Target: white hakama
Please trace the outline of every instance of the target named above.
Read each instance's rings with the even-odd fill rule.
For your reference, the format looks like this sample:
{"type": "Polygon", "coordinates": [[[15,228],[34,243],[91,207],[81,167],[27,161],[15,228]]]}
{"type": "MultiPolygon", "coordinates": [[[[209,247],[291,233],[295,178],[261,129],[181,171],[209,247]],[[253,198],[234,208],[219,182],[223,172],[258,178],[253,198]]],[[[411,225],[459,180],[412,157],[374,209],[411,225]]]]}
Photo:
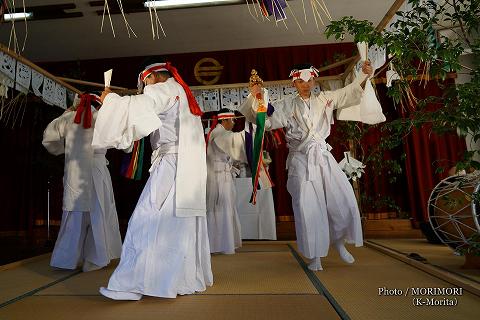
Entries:
{"type": "MultiPolygon", "coordinates": [[[[267,129],[285,128],[287,144],[289,148],[289,155],[287,161],[288,175],[287,188],[292,198],[298,247],[300,252],[307,258],[317,258],[327,256],[330,244],[348,242],[359,246],[363,246],[363,239],[360,216],[353,189],[347,178],[330,152],[331,147],[324,141],[330,135],[330,128],[333,123],[333,110],[352,106],[359,103],[363,92],[358,81],[342,89],[331,92],[322,92],[316,97],[313,93],[308,101],[304,101],[298,94],[273,102],[275,110],[266,123],[267,129]]],[[[251,122],[254,118],[252,110],[256,109],[256,100],[250,95],[240,110],[251,122]]],[[[320,265],[317,270],[321,269],[320,265]]]]}
{"type": "MultiPolygon", "coordinates": [[[[72,123],[76,112],[68,112],[51,122],[44,133],[43,145],[52,153],[56,155],[65,153],[64,183],[63,212],[60,230],[55,245],[50,263],[53,267],[69,269],[76,269],[79,264],[83,264],[83,271],[95,270],[108,265],[111,260],[119,257],[121,252],[121,239],[112,185],[105,157],[106,150],[93,150],[91,146],[93,128],[86,129],[80,124],[72,123]]],[[[94,112],[92,126],[96,116],[94,112]]]]}
{"type": "Polygon", "coordinates": [[[207,226],[205,217],[175,217],[175,178],[177,154],[166,154],[153,170],[141,195],[137,205],[129,222],[128,229],[124,242],[120,263],[110,278],[108,285],[109,290],[169,298],[175,298],[177,294],[183,295],[206,290],[206,285],[211,285],[213,280],[209,255],[207,226]]]}
{"type": "Polygon", "coordinates": [[[246,156],[244,150],[244,133],[235,133],[227,130],[219,123],[211,133],[207,153],[207,166],[208,170],[207,181],[207,221],[210,246],[210,252],[215,253],[234,254],[236,248],[240,248],[242,244],[241,237],[241,227],[236,206],[236,192],[233,175],[232,161],[237,161],[246,162],[246,156]]]}
{"type": "Polygon", "coordinates": [[[205,214],[205,191],[206,177],[205,144],[200,119],[190,114],[185,93],[180,85],[172,77],[166,82],[145,87],[145,94],[132,97],[121,97],[109,93],[99,114],[103,119],[95,129],[94,144],[107,147],[127,148],[135,141],[150,133],[150,138],[153,151],[151,173],[129,222],[127,233],[123,244],[120,262],[110,279],[107,288],[101,288],[99,292],[110,298],[120,300],[138,300],[144,295],[169,298],[204,290],[213,283],[210,260],[207,225],[205,214]],[[190,185],[185,188],[178,176],[184,177],[187,170],[197,171],[195,175],[190,175],[190,185]],[[117,120],[113,126],[110,114],[114,114],[117,120]],[[149,119],[145,121],[132,121],[132,119],[149,119]],[[191,168],[189,161],[193,161],[195,168],[191,168]],[[195,192],[189,192],[190,188],[194,188],[195,192]]]}

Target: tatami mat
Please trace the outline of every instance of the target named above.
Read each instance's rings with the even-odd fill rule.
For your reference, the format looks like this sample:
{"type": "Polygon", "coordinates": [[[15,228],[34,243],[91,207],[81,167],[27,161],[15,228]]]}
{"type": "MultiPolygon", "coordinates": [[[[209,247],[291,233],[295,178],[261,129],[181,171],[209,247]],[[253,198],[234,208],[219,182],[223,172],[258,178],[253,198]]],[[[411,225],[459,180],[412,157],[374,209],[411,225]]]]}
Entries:
{"type": "MultiPolygon", "coordinates": [[[[413,298],[411,294],[396,296],[379,295],[378,290],[383,287],[405,291],[408,287],[425,288],[452,288],[453,286],[407,264],[367,247],[358,248],[348,247],[357,259],[354,265],[343,264],[335,250],[331,250],[329,256],[323,260],[324,271],[314,273],[305,269],[305,264],[296,253],[289,250],[296,245],[287,243],[246,243],[243,251],[233,255],[212,255],[212,265],[215,284],[204,293],[170,299],[144,297],[140,302],[124,302],[112,301],[99,295],[98,288],[106,285],[115,264],[103,270],[79,274],[52,270],[48,265],[48,259],[33,262],[8,270],[0,271],[0,293],[5,301],[11,301],[0,306],[0,319],[12,320],[19,319],[67,319],[71,320],[110,319],[230,319],[340,319],[334,308],[346,319],[361,320],[382,319],[476,319],[480,313],[480,298],[464,291],[462,296],[446,298],[457,298],[457,306],[412,306],[413,298]],[[319,294],[325,289],[326,296],[319,294]]],[[[444,296],[436,296],[437,301],[443,300],[444,296]]]]}
{"type": "Polygon", "coordinates": [[[236,249],[236,252],[240,253],[245,252],[289,252],[290,250],[287,244],[274,244],[276,243],[269,244],[257,243],[259,244],[253,243],[246,243],[240,248],[236,249]]]}
{"type": "MultiPolygon", "coordinates": [[[[318,292],[305,274],[290,252],[248,252],[231,255],[212,255],[212,269],[214,276],[214,286],[210,287],[202,294],[318,294],[318,292]]],[[[83,273],[41,291],[36,295],[97,295],[99,286],[106,286],[110,275],[116,266],[112,265],[105,269],[87,273],[83,273]]]]}
{"type": "MultiPolygon", "coordinates": [[[[452,297],[442,295],[434,297],[438,300],[445,298],[457,298],[459,303],[455,306],[413,306],[414,296],[411,295],[411,290],[407,295],[393,296],[378,295],[380,288],[403,290],[403,294],[409,288],[452,288],[452,285],[417,269],[409,265],[366,247],[356,248],[349,246],[349,251],[356,257],[356,262],[352,265],[345,264],[339,257],[337,252],[332,249],[327,258],[322,259],[324,271],[314,272],[330,293],[352,319],[394,319],[441,319],[450,320],[457,319],[461,320],[476,319],[480,313],[480,298],[465,291],[462,296],[452,297]]],[[[425,299],[431,296],[420,296],[425,299]]]]}
{"type": "Polygon", "coordinates": [[[0,272],[0,305],[21,295],[36,289],[50,284],[74,274],[76,271],[55,270],[49,266],[49,255],[46,255],[42,260],[38,260],[10,269],[4,270],[0,272]]]}
{"type": "Polygon", "coordinates": [[[113,272],[119,261],[115,261],[105,268],[100,270],[84,273],[83,272],[68,279],[36,293],[36,295],[100,295],[99,288],[107,286],[109,278],[113,272]]]}
{"type": "Polygon", "coordinates": [[[89,320],[93,319],[112,320],[127,320],[135,319],[148,320],[152,319],[199,320],[235,320],[239,319],[252,320],[258,320],[273,319],[277,320],[308,319],[323,320],[340,319],[322,295],[302,295],[298,296],[286,295],[218,295],[209,296],[201,295],[179,297],[174,299],[145,298],[137,302],[124,302],[112,301],[99,296],[36,296],[30,297],[0,309],[0,319],[17,320],[33,319],[40,320],[48,319],[63,320],[89,320]]]}
{"type": "Polygon", "coordinates": [[[290,294],[294,293],[299,294],[317,294],[318,292],[313,285],[290,252],[250,252],[248,253],[239,253],[235,255],[220,255],[212,257],[212,269],[214,276],[214,286],[208,289],[205,294],[261,294],[265,293],[278,294],[290,294]]]}
{"type": "Polygon", "coordinates": [[[465,259],[463,256],[458,256],[454,254],[452,249],[443,244],[432,244],[424,239],[371,239],[370,241],[401,252],[405,254],[416,253],[427,259],[430,264],[434,265],[465,276],[470,278],[480,283],[480,269],[462,269],[465,259]]]}

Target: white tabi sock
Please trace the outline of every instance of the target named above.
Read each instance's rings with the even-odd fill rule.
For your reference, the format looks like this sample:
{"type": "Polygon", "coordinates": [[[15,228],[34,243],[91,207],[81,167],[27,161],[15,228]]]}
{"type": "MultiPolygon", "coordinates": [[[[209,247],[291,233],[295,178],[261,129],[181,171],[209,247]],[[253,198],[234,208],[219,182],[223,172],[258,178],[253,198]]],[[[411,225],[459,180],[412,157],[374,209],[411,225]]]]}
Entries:
{"type": "Polygon", "coordinates": [[[323,268],[321,264],[321,260],[320,257],[316,257],[312,259],[308,265],[308,269],[312,270],[313,271],[319,271],[323,270],[323,268]]]}
{"type": "Polygon", "coordinates": [[[82,271],[85,272],[93,271],[98,270],[103,268],[103,266],[100,266],[90,262],[86,260],[85,260],[83,264],[82,271]]]}
{"type": "Polygon", "coordinates": [[[344,242],[345,241],[341,240],[337,242],[336,241],[335,246],[338,251],[340,256],[343,261],[350,264],[354,262],[355,260],[353,256],[349,253],[345,247],[344,242]]]}
{"type": "Polygon", "coordinates": [[[115,300],[126,300],[137,301],[141,299],[142,298],[142,294],[130,292],[118,291],[111,290],[107,288],[103,287],[101,287],[99,291],[102,295],[108,298],[115,300]]]}

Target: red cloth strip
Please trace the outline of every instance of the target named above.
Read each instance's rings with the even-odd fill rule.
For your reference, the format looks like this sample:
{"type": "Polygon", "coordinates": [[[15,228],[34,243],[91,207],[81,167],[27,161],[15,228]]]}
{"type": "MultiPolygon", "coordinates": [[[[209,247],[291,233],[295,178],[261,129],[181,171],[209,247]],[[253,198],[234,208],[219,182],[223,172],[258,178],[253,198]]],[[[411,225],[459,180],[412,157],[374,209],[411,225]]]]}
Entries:
{"type": "Polygon", "coordinates": [[[173,66],[172,66],[170,62],[167,62],[165,66],[165,67],[179,84],[182,86],[186,93],[189,105],[190,112],[194,115],[199,116],[203,115],[203,113],[193,95],[193,94],[188,86],[183,80],[179,74],[177,69],[173,66]]]}
{"type": "Polygon", "coordinates": [[[92,121],[91,100],[91,95],[89,94],[83,94],[82,93],[80,102],[77,108],[76,114],[74,119],[74,123],[80,124],[82,118],[82,114],[84,115],[83,118],[83,127],[86,129],[91,128],[92,121]]]}

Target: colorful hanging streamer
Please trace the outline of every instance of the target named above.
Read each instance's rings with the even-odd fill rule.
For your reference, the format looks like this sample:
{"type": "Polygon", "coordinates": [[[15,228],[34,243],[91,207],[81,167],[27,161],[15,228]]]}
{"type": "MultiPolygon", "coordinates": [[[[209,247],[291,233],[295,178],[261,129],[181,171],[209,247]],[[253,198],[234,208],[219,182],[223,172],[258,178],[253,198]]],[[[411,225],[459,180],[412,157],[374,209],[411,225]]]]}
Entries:
{"type": "Polygon", "coordinates": [[[259,105],[257,110],[256,123],[256,131],[254,139],[253,147],[252,172],[252,196],[250,202],[255,205],[256,203],[256,197],[257,191],[259,187],[259,179],[261,168],[263,164],[263,147],[265,128],[265,122],[267,114],[267,109],[264,103],[263,98],[259,92],[256,97],[259,105]]]}
{"type": "Polygon", "coordinates": [[[131,153],[126,155],[125,156],[122,162],[121,171],[122,176],[137,181],[141,179],[142,175],[143,168],[144,146],[144,139],[139,140],[134,142],[133,149],[131,153]]]}

